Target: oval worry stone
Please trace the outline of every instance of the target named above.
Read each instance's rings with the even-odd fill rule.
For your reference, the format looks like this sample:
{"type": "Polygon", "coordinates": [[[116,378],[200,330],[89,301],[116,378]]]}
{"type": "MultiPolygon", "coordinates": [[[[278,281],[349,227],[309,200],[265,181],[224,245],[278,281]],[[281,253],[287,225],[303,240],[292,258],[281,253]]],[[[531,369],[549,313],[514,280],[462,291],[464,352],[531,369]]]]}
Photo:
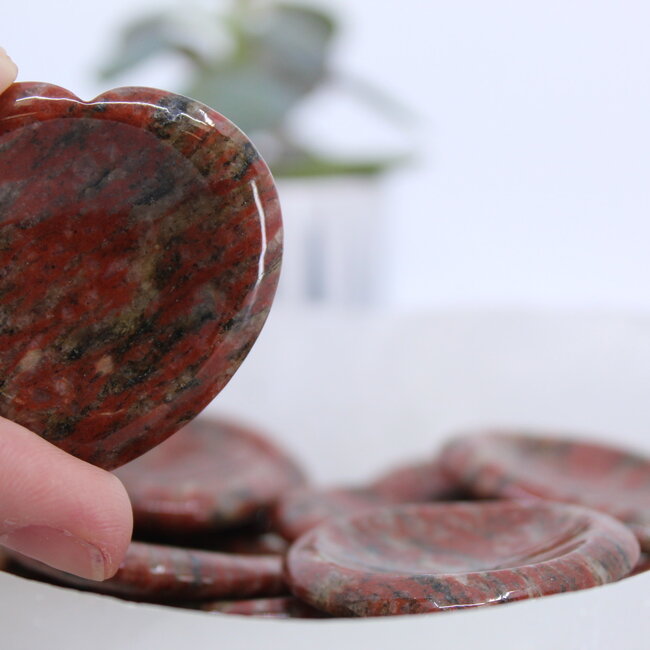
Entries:
{"type": "Polygon", "coordinates": [[[506,501],[492,502],[401,505],[377,509],[342,519],[331,520],[308,532],[292,546],[287,557],[286,578],[293,593],[313,606],[334,615],[351,616],[373,616],[423,613],[493,604],[588,588],[620,579],[631,571],[639,557],[639,544],[629,529],[611,516],[578,506],[540,501],[506,501]]]}
{"type": "Polygon", "coordinates": [[[162,444],[115,472],[125,485],[133,506],[135,526],[138,531],[156,531],[173,535],[193,533],[206,533],[251,522],[285,492],[303,483],[305,479],[297,465],[283,452],[263,436],[247,428],[224,420],[198,418],[162,444]]]}
{"type": "Polygon", "coordinates": [[[256,596],[276,596],[287,592],[282,576],[282,558],[274,556],[245,556],[142,543],[132,542],[115,576],[102,582],[89,580],[52,568],[34,560],[12,553],[11,558],[32,577],[42,577],[47,581],[80,589],[117,596],[129,600],[152,602],[188,603],[223,598],[248,598],[256,596]]]}
{"type": "Polygon", "coordinates": [[[238,532],[238,529],[234,529],[218,536],[212,535],[212,550],[228,553],[233,553],[243,555],[275,555],[284,556],[288,549],[289,545],[287,541],[278,534],[271,532],[262,532],[252,530],[248,532],[238,532]]]}
{"type": "Polygon", "coordinates": [[[290,542],[294,541],[311,529],[332,518],[361,512],[369,509],[394,503],[380,494],[370,489],[337,487],[331,488],[316,488],[304,487],[292,491],[280,498],[271,511],[270,520],[271,528],[277,532],[286,540],[290,542]]]}
{"type": "Polygon", "coordinates": [[[580,504],[605,512],[621,520],[634,531],[644,551],[650,551],[650,459],[609,446],[589,442],[538,435],[503,432],[487,432],[464,436],[450,442],[442,452],[441,460],[449,473],[476,496],[491,498],[535,497],[580,504]]]}
{"type": "Polygon", "coordinates": [[[204,604],[200,607],[204,611],[235,615],[285,619],[292,618],[330,618],[326,613],[318,611],[307,604],[294,597],[284,596],[285,597],[265,598],[230,601],[216,601],[204,604]]]}
{"type": "Polygon", "coordinates": [[[630,575],[631,576],[646,572],[650,570],[650,555],[645,553],[641,553],[641,555],[636,565],[630,575]]]}
{"type": "Polygon", "coordinates": [[[230,379],[250,349],[266,319],[276,287],[281,257],[281,220],[276,191],[269,170],[247,138],[218,112],[185,97],[149,88],[117,88],[86,103],[62,88],[43,83],[18,83],[0,96],[0,414],[21,424],[78,457],[110,470],[161,442],[202,410],[230,379]]]}
{"type": "Polygon", "coordinates": [[[382,475],[365,487],[299,488],[288,493],[280,498],[271,511],[270,520],[271,527],[279,533],[285,540],[293,541],[315,526],[333,517],[355,514],[374,507],[403,503],[410,503],[446,500],[459,496],[458,484],[450,479],[441,467],[438,461],[434,459],[420,463],[412,463],[397,467],[382,475]]]}
{"type": "Polygon", "coordinates": [[[461,493],[458,483],[451,478],[441,465],[437,458],[423,462],[407,464],[394,468],[373,481],[369,487],[374,491],[388,498],[397,503],[410,503],[458,499],[461,493]]]}

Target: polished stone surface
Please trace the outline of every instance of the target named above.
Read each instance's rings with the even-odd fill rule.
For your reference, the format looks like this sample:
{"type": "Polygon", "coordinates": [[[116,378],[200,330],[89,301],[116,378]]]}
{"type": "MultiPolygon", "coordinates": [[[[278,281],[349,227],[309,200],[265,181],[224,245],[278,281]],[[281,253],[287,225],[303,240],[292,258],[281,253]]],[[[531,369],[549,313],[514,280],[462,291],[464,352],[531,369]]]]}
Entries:
{"type": "Polygon", "coordinates": [[[293,545],[288,554],[286,578],[293,593],[317,608],[340,616],[374,616],[424,613],[495,604],[592,587],[620,579],[632,570],[639,558],[638,542],[628,528],[610,516],[578,506],[538,501],[521,502],[504,500],[469,503],[406,505],[377,509],[342,519],[331,520],[308,532],[293,545]]]}
{"type": "Polygon", "coordinates": [[[283,597],[252,599],[229,601],[215,601],[202,605],[201,610],[206,611],[234,615],[284,619],[295,618],[330,618],[329,615],[314,608],[295,597],[287,596],[283,597]]]}
{"type": "Polygon", "coordinates": [[[288,550],[289,546],[288,542],[278,534],[270,532],[260,533],[255,534],[251,533],[247,534],[234,532],[233,534],[229,534],[217,536],[213,536],[213,550],[221,552],[245,555],[273,555],[284,556],[288,550]]]}
{"type": "Polygon", "coordinates": [[[472,434],[452,440],[443,451],[441,459],[448,472],[474,495],[484,498],[536,497],[580,504],[609,513],[624,522],[635,532],[644,551],[650,551],[650,459],[611,446],[538,434],[501,431],[472,434]]]}
{"type": "Polygon", "coordinates": [[[650,570],[650,555],[645,553],[641,553],[641,555],[636,565],[630,575],[635,575],[646,572],[650,570]]]}
{"type": "Polygon", "coordinates": [[[231,528],[255,521],[283,494],[304,483],[304,475],[294,461],[263,434],[240,424],[222,419],[209,419],[201,417],[194,420],[171,438],[143,456],[120,468],[115,472],[125,485],[133,506],[136,532],[158,532],[164,534],[199,534],[231,528]]]}
{"type": "Polygon", "coordinates": [[[461,487],[444,469],[437,458],[422,462],[405,464],[388,471],[370,483],[369,487],[376,492],[397,503],[411,503],[455,499],[463,496],[461,487]]]}
{"type": "Polygon", "coordinates": [[[316,488],[304,487],[288,493],[279,499],[271,511],[270,518],[270,527],[285,539],[292,542],[316,526],[332,518],[359,513],[374,507],[389,505],[392,501],[372,490],[363,488],[316,488]]]}
{"type": "Polygon", "coordinates": [[[437,459],[416,463],[411,463],[400,465],[382,474],[364,487],[336,487],[324,488],[302,487],[283,495],[271,510],[270,526],[287,540],[293,541],[315,526],[333,517],[345,516],[361,512],[370,508],[400,503],[412,503],[456,499],[461,496],[461,491],[456,481],[452,480],[440,465],[437,459]]]}
{"type": "Polygon", "coordinates": [[[223,388],[248,353],[267,316],[276,287],[281,257],[281,221],[277,195],[268,169],[246,137],[232,123],[208,107],[178,95],[146,88],[118,88],[85,103],[63,88],[41,83],[21,83],[12,85],[0,99],[0,414],[29,428],[69,452],[104,468],[113,468],[145,452],[193,418],[223,388]]]}
{"type": "Polygon", "coordinates": [[[116,575],[109,580],[97,582],[78,577],[49,567],[39,562],[12,553],[12,561],[18,568],[17,572],[58,584],[71,586],[79,589],[112,595],[129,600],[178,604],[179,600],[186,603],[225,598],[239,598],[282,595],[287,592],[282,576],[282,558],[273,556],[238,555],[132,542],[116,575]]]}

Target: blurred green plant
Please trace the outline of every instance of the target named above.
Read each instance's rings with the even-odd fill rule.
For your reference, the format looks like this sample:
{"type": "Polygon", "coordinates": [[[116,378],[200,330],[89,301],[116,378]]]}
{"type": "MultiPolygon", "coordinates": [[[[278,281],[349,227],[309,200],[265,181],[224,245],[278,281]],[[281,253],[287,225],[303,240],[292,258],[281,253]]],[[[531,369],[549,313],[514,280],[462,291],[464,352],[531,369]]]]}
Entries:
{"type": "Polygon", "coordinates": [[[145,16],[126,26],[117,52],[100,73],[104,79],[113,78],[154,57],[170,54],[184,58],[189,64],[190,72],[187,87],[179,89],[185,94],[215,108],[232,120],[255,140],[276,176],[319,176],[349,174],[370,175],[382,172],[404,161],[404,156],[349,160],[328,157],[306,148],[297,141],[290,129],[292,111],[316,89],[326,84],[333,85],[369,105],[372,109],[397,122],[408,120],[408,111],[381,91],[360,79],[333,70],[327,63],[338,26],[331,15],[322,10],[297,4],[282,3],[269,0],[216,0],[216,7],[186,3],[177,9],[168,9],[145,16]]]}

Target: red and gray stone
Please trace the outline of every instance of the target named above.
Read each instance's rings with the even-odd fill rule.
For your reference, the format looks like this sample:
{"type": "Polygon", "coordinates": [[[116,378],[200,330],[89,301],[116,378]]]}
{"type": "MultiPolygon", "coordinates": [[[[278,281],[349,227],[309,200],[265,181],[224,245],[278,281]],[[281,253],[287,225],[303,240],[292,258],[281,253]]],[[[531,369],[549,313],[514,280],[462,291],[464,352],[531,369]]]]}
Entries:
{"type": "Polygon", "coordinates": [[[281,536],[272,532],[240,534],[233,532],[233,534],[214,537],[213,546],[216,551],[246,555],[275,555],[284,556],[288,550],[289,546],[288,542],[281,536]]]}
{"type": "Polygon", "coordinates": [[[374,480],[369,486],[374,491],[397,503],[412,503],[456,499],[462,497],[462,490],[457,483],[445,471],[437,458],[426,462],[408,464],[397,467],[374,480]]]}
{"type": "Polygon", "coordinates": [[[282,558],[274,556],[236,555],[132,542],[114,578],[101,582],[96,582],[54,569],[34,560],[15,554],[10,555],[16,563],[32,577],[41,577],[53,583],[115,596],[129,600],[177,604],[227,598],[248,598],[258,596],[275,596],[288,593],[282,577],[282,558]]]}
{"type": "Polygon", "coordinates": [[[459,492],[458,484],[450,479],[436,460],[414,463],[400,466],[382,475],[365,487],[301,488],[288,493],[280,498],[271,512],[270,526],[289,541],[293,541],[315,526],[332,517],[352,515],[374,507],[400,503],[425,502],[458,498],[459,492]]]}
{"type": "Polygon", "coordinates": [[[253,599],[230,601],[216,601],[203,604],[200,608],[205,611],[224,614],[284,619],[293,618],[331,618],[328,614],[315,609],[297,598],[290,596],[281,597],[253,599]]]}
{"type": "Polygon", "coordinates": [[[271,528],[291,543],[314,527],[334,517],[345,516],[361,512],[375,507],[389,505],[392,501],[372,490],[363,488],[314,488],[304,487],[288,493],[280,499],[272,509],[269,519],[271,528]]]}
{"type": "Polygon", "coordinates": [[[646,554],[647,553],[642,553],[636,565],[630,575],[631,576],[646,572],[650,570],[650,555],[646,554]]]}
{"type": "Polygon", "coordinates": [[[27,427],[72,454],[105,468],[115,468],[162,441],[199,413],[226,384],[250,350],[268,314],[277,282],[281,256],[281,219],[276,191],[269,170],[247,138],[231,123],[213,109],[178,95],[146,88],[118,88],[86,103],[60,87],[39,83],[17,83],[0,96],[0,414],[27,427]]]}
{"type": "Polygon", "coordinates": [[[635,532],[644,551],[650,551],[650,459],[616,448],[599,444],[540,435],[503,432],[488,432],[461,437],[450,442],[443,451],[441,459],[447,471],[476,496],[483,498],[508,498],[535,497],[584,505],[607,513],[621,520],[635,532]]]}
{"type": "MultiPolygon", "coordinates": [[[[276,533],[270,532],[256,521],[252,524],[225,528],[217,530],[213,529],[201,531],[165,530],[151,528],[147,529],[139,528],[135,531],[134,539],[141,542],[170,545],[179,547],[245,555],[283,555],[287,552],[289,545],[288,541],[276,533]]],[[[266,525],[266,518],[262,517],[262,523],[266,525]]]]}
{"type": "Polygon", "coordinates": [[[249,523],[260,517],[282,494],[304,483],[304,475],[295,463],[282,451],[264,436],[250,429],[222,419],[210,419],[198,418],[186,426],[174,436],[146,454],[119,469],[115,472],[125,485],[133,506],[136,530],[172,534],[208,533],[249,523]]]}
{"type": "Polygon", "coordinates": [[[372,616],[426,613],[495,604],[593,587],[622,578],[632,570],[639,558],[639,545],[631,530],[609,515],[578,506],[537,500],[527,501],[504,500],[469,503],[412,504],[376,509],[345,518],[331,520],[308,532],[292,546],[287,557],[286,579],[294,595],[320,610],[339,616],[372,616]]]}

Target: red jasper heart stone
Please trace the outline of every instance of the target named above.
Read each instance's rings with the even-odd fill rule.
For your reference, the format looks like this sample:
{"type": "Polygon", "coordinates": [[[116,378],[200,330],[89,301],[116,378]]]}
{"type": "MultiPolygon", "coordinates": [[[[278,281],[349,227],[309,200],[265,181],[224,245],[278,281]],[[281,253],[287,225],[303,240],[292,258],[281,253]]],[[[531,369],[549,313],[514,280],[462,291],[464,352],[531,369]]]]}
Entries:
{"type": "Polygon", "coordinates": [[[228,382],[251,348],[267,316],[277,284],[281,255],[281,217],[272,175],[248,139],[220,113],[185,97],[147,88],[116,88],[87,103],[61,88],[44,83],[14,84],[0,98],[0,414],[30,429],[70,453],[105,468],[115,468],[161,442],[201,411],[228,382]]]}

